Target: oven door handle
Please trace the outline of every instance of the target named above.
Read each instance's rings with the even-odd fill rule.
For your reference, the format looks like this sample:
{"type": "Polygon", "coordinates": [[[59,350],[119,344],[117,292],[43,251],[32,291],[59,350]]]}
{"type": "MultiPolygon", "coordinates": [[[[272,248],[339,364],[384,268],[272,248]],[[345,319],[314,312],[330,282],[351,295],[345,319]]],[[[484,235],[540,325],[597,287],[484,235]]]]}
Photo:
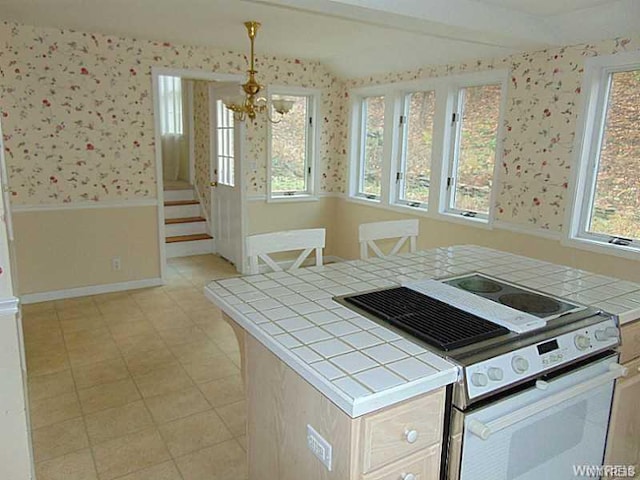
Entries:
{"type": "Polygon", "coordinates": [[[482,439],[487,440],[491,434],[498,432],[536,414],[573,398],[616,379],[627,375],[627,369],[616,362],[609,365],[609,372],[600,375],[588,381],[579,384],[540,400],[519,410],[517,410],[491,422],[485,423],[479,421],[475,419],[470,419],[467,423],[467,430],[482,439]]]}

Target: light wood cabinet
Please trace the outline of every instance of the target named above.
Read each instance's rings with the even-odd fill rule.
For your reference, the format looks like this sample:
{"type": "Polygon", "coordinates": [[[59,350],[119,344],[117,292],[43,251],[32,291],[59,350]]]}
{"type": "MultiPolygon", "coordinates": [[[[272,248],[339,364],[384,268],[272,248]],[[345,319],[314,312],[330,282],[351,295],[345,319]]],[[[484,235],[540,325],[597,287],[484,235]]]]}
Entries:
{"type": "Polygon", "coordinates": [[[444,410],[445,389],[440,389],[382,410],[355,419],[350,417],[250,335],[244,334],[244,351],[247,393],[248,423],[247,427],[249,480],[279,479],[283,480],[399,480],[411,474],[415,480],[439,480],[444,410]],[[309,424],[332,445],[332,467],[330,471],[313,455],[307,445],[307,428],[309,424]],[[406,432],[414,432],[407,438],[406,432]]]}
{"type": "Polygon", "coordinates": [[[440,450],[439,445],[435,445],[427,449],[419,451],[415,454],[409,457],[404,458],[394,463],[379,469],[372,473],[362,476],[362,480],[400,480],[408,478],[415,480],[429,480],[438,478],[440,461],[440,450]]]}
{"type": "Polygon", "coordinates": [[[608,439],[606,459],[606,464],[625,465],[634,465],[640,469],[640,409],[638,405],[640,398],[640,320],[622,327],[622,351],[621,360],[630,373],[625,377],[617,380],[614,395],[608,439]]]}
{"type": "Polygon", "coordinates": [[[363,441],[363,456],[362,469],[363,473],[367,473],[388,463],[440,442],[442,437],[442,413],[444,409],[444,395],[435,394],[426,396],[384,411],[366,416],[362,419],[363,441]]]}

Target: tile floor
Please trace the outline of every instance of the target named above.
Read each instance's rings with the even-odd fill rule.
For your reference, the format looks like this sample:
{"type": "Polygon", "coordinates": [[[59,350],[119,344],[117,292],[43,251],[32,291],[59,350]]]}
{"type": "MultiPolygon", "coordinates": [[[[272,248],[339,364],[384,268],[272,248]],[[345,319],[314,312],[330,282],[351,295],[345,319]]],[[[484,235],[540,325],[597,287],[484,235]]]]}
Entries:
{"type": "Polygon", "coordinates": [[[220,311],[202,294],[202,287],[213,279],[235,276],[235,269],[214,255],[169,259],[167,286],[29,305],[24,306],[23,319],[27,357],[33,444],[38,480],[221,480],[246,478],[245,429],[246,417],[238,345],[232,330],[222,319],[220,311]]]}

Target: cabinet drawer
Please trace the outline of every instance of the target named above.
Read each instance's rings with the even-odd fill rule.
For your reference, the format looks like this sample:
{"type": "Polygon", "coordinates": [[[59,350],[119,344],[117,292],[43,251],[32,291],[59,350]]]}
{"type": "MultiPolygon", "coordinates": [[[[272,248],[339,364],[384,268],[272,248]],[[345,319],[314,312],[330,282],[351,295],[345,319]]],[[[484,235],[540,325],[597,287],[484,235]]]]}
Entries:
{"type": "Polygon", "coordinates": [[[436,392],[364,418],[362,434],[362,473],[367,473],[389,463],[440,442],[442,438],[443,417],[444,411],[444,388],[436,392]]]}
{"type": "Polygon", "coordinates": [[[362,480],[402,480],[408,476],[413,475],[414,480],[439,480],[440,450],[440,445],[436,444],[426,450],[422,450],[408,457],[380,469],[372,473],[362,476],[362,480]]]}
{"type": "Polygon", "coordinates": [[[640,319],[631,323],[628,323],[622,326],[622,330],[621,337],[622,341],[621,352],[621,362],[624,363],[640,356],[640,319]]]}

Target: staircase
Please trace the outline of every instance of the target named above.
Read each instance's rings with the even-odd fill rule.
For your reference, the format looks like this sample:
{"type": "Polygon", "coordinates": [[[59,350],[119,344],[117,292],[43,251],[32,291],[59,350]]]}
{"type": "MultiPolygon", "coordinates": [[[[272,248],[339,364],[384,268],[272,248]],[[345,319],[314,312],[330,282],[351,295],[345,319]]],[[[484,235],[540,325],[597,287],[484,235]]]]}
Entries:
{"type": "Polygon", "coordinates": [[[212,236],[208,234],[206,220],[202,214],[202,207],[196,198],[193,188],[187,189],[172,189],[164,191],[165,234],[166,248],[166,257],[170,258],[213,253],[214,245],[212,236]]]}

